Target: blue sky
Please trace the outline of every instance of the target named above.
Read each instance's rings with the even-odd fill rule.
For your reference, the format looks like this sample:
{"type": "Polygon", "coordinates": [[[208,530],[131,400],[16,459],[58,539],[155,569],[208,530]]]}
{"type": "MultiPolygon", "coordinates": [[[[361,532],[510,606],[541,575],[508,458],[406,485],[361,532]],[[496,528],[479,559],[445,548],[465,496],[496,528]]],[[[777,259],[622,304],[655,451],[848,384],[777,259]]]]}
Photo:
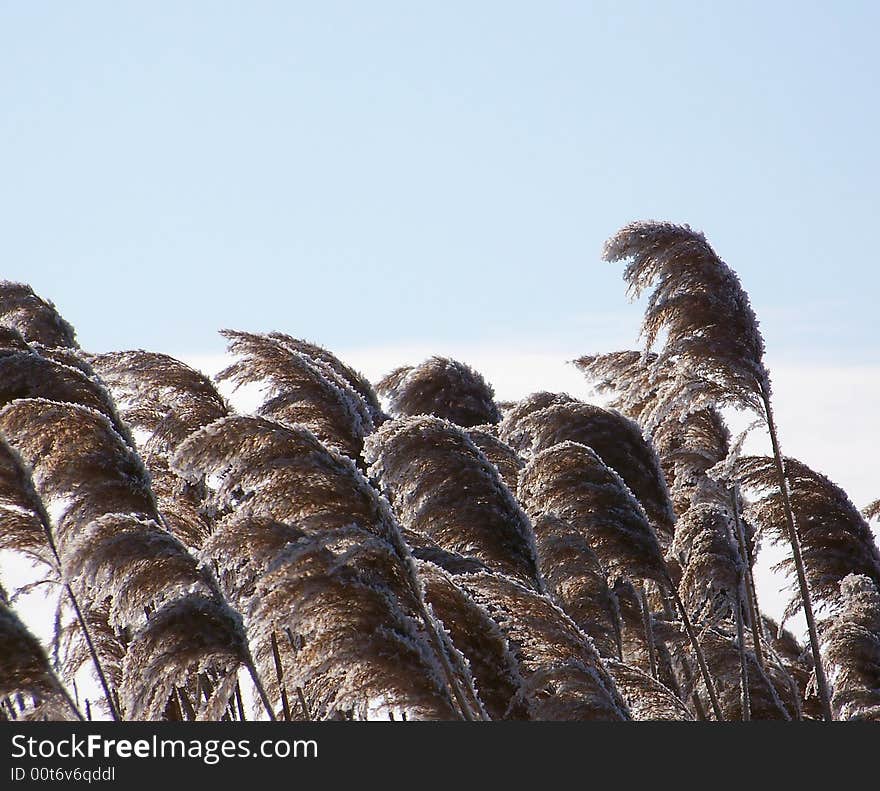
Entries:
{"type": "Polygon", "coordinates": [[[741,276],[761,320],[772,361],[878,364],[875,239],[878,208],[878,3],[640,3],[632,2],[528,3],[185,3],[0,2],[0,254],[3,277],[29,282],[58,305],[89,350],[138,347],[206,355],[222,348],[217,328],[277,329],[339,347],[480,342],[593,351],[635,342],[639,308],[627,306],[619,268],[598,260],[602,241],[630,219],[661,218],[698,226],[741,276]]]}

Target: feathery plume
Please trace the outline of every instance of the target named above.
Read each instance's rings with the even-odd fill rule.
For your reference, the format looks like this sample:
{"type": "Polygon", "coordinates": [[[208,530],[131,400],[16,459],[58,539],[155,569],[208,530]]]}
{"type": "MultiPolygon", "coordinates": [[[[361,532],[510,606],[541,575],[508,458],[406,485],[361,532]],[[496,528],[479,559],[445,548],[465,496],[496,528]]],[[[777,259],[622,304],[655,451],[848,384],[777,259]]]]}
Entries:
{"type": "MultiPolygon", "coordinates": [[[[548,513],[568,522],[572,528],[584,536],[612,578],[628,576],[643,580],[653,580],[673,595],[698,658],[710,696],[715,704],[711,681],[699,648],[699,642],[667,568],[657,536],[636,499],[617,473],[610,469],[592,449],[582,444],[566,441],[538,453],[521,474],[519,492],[530,513],[548,513]]],[[[720,720],[720,712],[716,704],[716,714],[720,720]]],[[[644,614],[649,625],[649,613],[644,614]]]]}
{"type": "Polygon", "coordinates": [[[449,633],[454,645],[466,658],[481,700],[492,720],[513,719],[528,719],[523,693],[523,681],[516,661],[511,653],[506,639],[496,623],[482,607],[458,585],[452,575],[432,563],[420,562],[417,567],[425,588],[426,599],[432,610],[449,633]]]}
{"type": "Polygon", "coordinates": [[[74,329],[58,313],[53,303],[38,297],[29,285],[3,280],[0,284],[0,325],[17,330],[26,341],[42,343],[47,346],[60,347],[77,347],[74,329]]]}
{"type": "Polygon", "coordinates": [[[36,705],[32,718],[41,716],[52,719],[84,718],[52,669],[41,643],[28,629],[9,606],[4,592],[0,589],[0,698],[23,693],[34,697],[36,705]]]}
{"type": "Polygon", "coordinates": [[[837,719],[880,722],[880,595],[876,581],[864,575],[851,574],[845,577],[841,584],[839,610],[827,625],[824,636],[826,655],[831,666],[834,685],[832,703],[837,719]]]}
{"type": "MultiPolygon", "coordinates": [[[[724,719],[729,721],[744,720],[741,665],[743,653],[740,648],[739,638],[716,626],[701,632],[701,644],[716,688],[724,719]]],[[[756,660],[747,642],[745,654],[748,664],[747,670],[749,719],[756,720],[791,720],[791,708],[782,701],[786,697],[791,697],[788,682],[783,672],[771,663],[763,670],[756,660]]],[[[698,684],[698,688],[702,689],[702,684],[698,684]]]]}
{"type": "Polygon", "coordinates": [[[482,424],[497,424],[501,417],[500,410],[494,400],[494,391],[479,373],[463,363],[446,358],[434,356],[419,365],[398,368],[388,374],[376,384],[376,390],[389,401],[389,412],[395,417],[430,415],[447,420],[461,427],[472,427],[482,424]]]}
{"type": "Polygon", "coordinates": [[[328,366],[354,390],[361,396],[366,404],[374,425],[378,426],[388,418],[382,410],[376,392],[368,379],[345,363],[325,348],[301,339],[297,339],[285,334],[277,332],[267,334],[272,338],[281,342],[289,349],[303,354],[328,366]]]}
{"type": "Polygon", "coordinates": [[[323,719],[342,711],[358,710],[368,717],[371,711],[404,710],[410,717],[447,720],[459,717],[447,689],[443,670],[419,619],[419,607],[409,578],[393,547],[384,539],[356,525],[312,533],[287,546],[258,579],[251,613],[259,663],[267,664],[269,659],[261,657],[260,648],[270,644],[270,633],[289,631],[301,644],[286,669],[288,683],[303,690],[311,715],[323,719]]]}
{"type": "Polygon", "coordinates": [[[530,451],[533,455],[566,441],[576,442],[591,448],[607,466],[617,473],[635,496],[664,542],[671,542],[675,518],[663,474],[655,452],[635,422],[616,412],[580,402],[571,401],[563,403],[556,403],[535,411],[517,424],[532,438],[530,451]]]}
{"type": "MultiPolygon", "coordinates": [[[[133,428],[149,435],[149,446],[140,450],[171,453],[190,433],[230,413],[229,407],[207,376],[169,355],[139,350],[131,350],[91,356],[91,363],[114,396],[124,420],[133,428]]],[[[147,462],[151,453],[146,454],[147,462]]]]}
{"type": "Polygon", "coordinates": [[[519,663],[525,684],[525,692],[532,720],[585,720],[618,721],[631,719],[630,713],[614,682],[588,637],[578,629],[575,623],[547,598],[511,579],[495,574],[482,573],[457,577],[456,582],[473,596],[489,613],[507,637],[519,663]]]}
{"type": "MultiPolygon", "coordinates": [[[[103,414],[85,407],[36,399],[17,400],[0,410],[0,428],[32,471],[34,485],[52,519],[52,533],[57,536],[58,553],[72,590],[82,591],[85,604],[93,609],[109,598],[108,623],[117,634],[143,628],[151,613],[192,593],[201,593],[221,604],[221,597],[212,578],[174,537],[161,526],[145,468],[136,453],[123,441],[103,414]],[[78,452],[73,457],[66,451],[75,446],[78,452]]],[[[251,668],[251,674],[259,689],[259,681],[251,668]]],[[[205,630],[215,628],[206,620],[205,630]]]]}
{"type": "Polygon", "coordinates": [[[229,340],[228,349],[239,358],[216,376],[217,381],[229,380],[237,386],[254,383],[262,384],[267,396],[258,410],[258,415],[289,425],[302,424],[311,430],[321,441],[355,459],[359,457],[364,437],[373,431],[374,425],[366,401],[330,364],[311,357],[277,337],[229,330],[220,333],[229,340]]]}
{"type": "Polygon", "coordinates": [[[701,379],[713,385],[718,402],[731,402],[762,414],[762,393],[769,390],[769,377],[763,363],[764,346],[755,315],[737,276],[716,254],[703,235],[685,226],[654,222],[637,222],[626,226],[605,243],[603,260],[614,262],[628,260],[624,275],[631,297],[638,297],[651,288],[641,333],[650,349],[663,329],[667,333],[664,345],[652,367],[659,368],[672,361],[690,379],[701,379]]]}
{"type": "Polygon", "coordinates": [[[122,666],[121,704],[128,720],[161,720],[168,702],[178,689],[203,672],[220,673],[223,680],[200,709],[198,719],[218,719],[231,697],[238,667],[250,662],[244,628],[238,615],[213,597],[193,593],[182,596],[158,609],[133,637],[122,666]]]}
{"type": "Polygon", "coordinates": [[[31,471],[35,487],[57,527],[57,542],[62,555],[72,533],[100,516],[110,513],[136,514],[145,518],[156,518],[155,502],[149,487],[149,476],[140,459],[115,430],[105,415],[86,407],[39,399],[18,399],[0,410],[0,430],[31,471]],[[76,447],[75,456],[68,451],[76,447]]]}
{"type": "MultiPolygon", "coordinates": [[[[821,607],[833,609],[837,605],[842,580],[850,574],[865,575],[880,585],[880,555],[868,524],[843,490],[826,477],[793,458],[785,458],[785,464],[790,493],[789,500],[795,516],[805,569],[811,592],[821,607]]],[[[741,457],[733,472],[743,486],[754,495],[746,514],[767,533],[777,540],[784,537],[784,501],[775,485],[775,465],[772,457],[741,457]]],[[[800,599],[794,599],[786,610],[786,618],[801,608],[800,599]]],[[[791,572],[793,561],[789,558],[782,562],[781,568],[791,572]]]]}
{"type": "Polygon", "coordinates": [[[536,538],[540,570],[550,596],[592,641],[601,656],[621,659],[622,654],[620,616],[616,600],[608,585],[606,573],[585,537],[568,522],[552,514],[538,512],[531,518],[536,538]]]}
{"type": "Polygon", "coordinates": [[[134,350],[102,354],[92,358],[93,364],[113,394],[127,423],[144,438],[139,444],[139,449],[150,472],[152,488],[166,527],[188,546],[199,547],[214,526],[203,508],[203,482],[188,483],[180,478],[170,467],[169,457],[185,438],[200,428],[230,413],[229,407],[207,376],[174,358],[164,354],[134,350]]]}
{"type": "Polygon", "coordinates": [[[531,451],[533,444],[532,430],[536,427],[528,420],[532,414],[556,404],[573,403],[577,400],[566,394],[541,391],[532,394],[511,406],[505,413],[499,428],[499,438],[522,455],[528,455],[531,451]]]}
{"type": "Polygon", "coordinates": [[[740,587],[744,564],[740,557],[732,532],[731,519],[726,511],[714,505],[700,504],[690,508],[677,522],[673,550],[682,561],[682,574],[678,589],[684,603],[697,618],[713,622],[733,612],[741,600],[740,587]]]}
{"type": "Polygon", "coordinates": [[[545,512],[562,519],[587,540],[605,567],[615,576],[630,576],[666,583],[668,575],[656,533],[649,524],[640,505],[617,473],[610,469],[590,447],[571,441],[566,441],[541,451],[527,465],[520,478],[519,493],[529,513],[537,516],[545,512]]]}
{"type": "Polygon", "coordinates": [[[498,471],[460,428],[442,419],[429,416],[418,416],[390,420],[366,441],[363,453],[371,475],[379,482],[393,504],[404,526],[427,535],[445,549],[478,560],[494,570],[510,575],[538,589],[542,587],[538,572],[534,536],[528,519],[500,478],[498,471]]]}
{"type": "Polygon", "coordinates": [[[626,702],[634,720],[639,721],[692,721],[694,717],[678,697],[663,684],[637,668],[612,659],[604,659],[605,666],[614,680],[618,690],[626,702]]]}
{"type": "Polygon", "coordinates": [[[466,434],[476,446],[496,468],[502,480],[511,492],[515,493],[519,474],[525,463],[521,456],[511,447],[497,437],[496,426],[478,426],[465,430],[466,434]]]}
{"type": "Polygon", "coordinates": [[[182,443],[174,457],[175,469],[185,477],[210,478],[214,486],[208,499],[218,511],[228,511],[205,550],[249,544],[239,558],[217,558],[221,579],[231,579],[236,597],[247,605],[256,641],[256,660],[262,668],[275,661],[270,651],[272,634],[281,631],[306,640],[304,648],[296,648],[283,660],[295,685],[302,689],[310,711],[324,718],[348,706],[367,705],[366,696],[357,692],[357,680],[378,662],[369,698],[374,702],[385,696],[399,703],[408,698],[415,712],[427,706],[424,689],[444,696],[451,710],[474,717],[474,701],[468,701],[470,680],[455,669],[450,647],[427,610],[413,560],[390,509],[349,458],[326,448],[303,426],[286,426],[258,417],[227,417],[201,429],[182,443]],[[407,693],[405,684],[379,665],[400,652],[398,633],[414,644],[406,662],[430,658],[431,664],[414,671],[424,688],[407,693]],[[401,632],[404,617],[421,623],[420,632],[401,632]],[[347,671],[344,666],[363,648],[360,664],[347,671]],[[445,684],[438,693],[433,678],[439,666],[445,684]],[[323,679],[323,668],[332,668],[333,679],[323,679]]]}

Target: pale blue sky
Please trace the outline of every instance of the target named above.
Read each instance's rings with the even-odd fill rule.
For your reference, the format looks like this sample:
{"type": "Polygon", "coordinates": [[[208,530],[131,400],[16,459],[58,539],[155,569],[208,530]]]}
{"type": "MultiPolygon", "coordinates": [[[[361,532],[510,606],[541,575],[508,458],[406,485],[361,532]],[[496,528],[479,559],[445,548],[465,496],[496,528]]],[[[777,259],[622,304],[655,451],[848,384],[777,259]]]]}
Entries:
{"type": "Polygon", "coordinates": [[[878,3],[399,2],[339,3],[25,2],[0,2],[0,276],[26,281],[57,304],[90,350],[139,347],[204,354],[222,348],[218,327],[286,331],[337,348],[402,343],[510,342],[600,350],[607,337],[634,343],[639,311],[627,307],[619,268],[599,262],[600,244],[620,226],[636,218],[665,218],[699,227],[742,278],[760,317],[773,360],[880,363],[876,314],[879,114],[878,3]]]}

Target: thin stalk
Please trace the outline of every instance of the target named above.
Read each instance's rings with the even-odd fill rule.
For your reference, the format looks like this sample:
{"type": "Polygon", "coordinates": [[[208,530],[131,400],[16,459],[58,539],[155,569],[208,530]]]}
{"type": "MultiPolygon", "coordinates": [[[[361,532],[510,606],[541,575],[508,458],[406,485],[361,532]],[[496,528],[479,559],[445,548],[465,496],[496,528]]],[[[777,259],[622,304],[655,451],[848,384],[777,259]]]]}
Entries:
{"type": "Polygon", "coordinates": [[[58,681],[58,689],[66,703],[79,721],[85,721],[85,718],[71,697],[65,686],[58,681]]]}
{"type": "MultiPolygon", "coordinates": [[[[89,653],[105,695],[110,715],[114,721],[120,721],[121,717],[117,708],[101,663],[98,656],[90,631],[75,595],[70,585],[65,582],[64,586],[70,600],[87,645],[89,653]]],[[[60,571],[60,558],[59,561],[59,573],[60,571]]],[[[55,552],[56,560],[58,557],[55,552]]]]}
{"type": "Polygon", "coordinates": [[[301,687],[297,686],[296,691],[300,704],[302,708],[305,720],[311,721],[311,714],[307,702],[305,698],[304,693],[301,687]]]}
{"type": "Polygon", "coordinates": [[[680,596],[673,583],[669,579],[668,583],[692,646],[696,655],[701,674],[709,696],[713,711],[717,720],[722,721],[723,717],[716,690],[707,666],[704,655],[695,631],[680,596]]]}
{"type": "Polygon", "coordinates": [[[742,721],[751,721],[749,678],[747,660],[745,638],[743,604],[741,600],[744,596],[740,595],[735,607],[735,617],[737,633],[737,638],[740,660],[740,677],[742,721]]]}
{"type": "Polygon", "coordinates": [[[746,540],[744,528],[740,516],[740,508],[738,495],[735,486],[731,489],[731,496],[737,540],[744,569],[743,581],[745,586],[748,617],[749,625],[752,633],[755,657],[759,666],[763,669],[764,665],[763,649],[761,635],[761,623],[757,603],[751,559],[751,553],[746,540]]]}
{"type": "Polygon", "coordinates": [[[279,687],[284,720],[288,722],[292,720],[290,707],[286,689],[284,683],[284,676],[278,644],[274,630],[271,635],[271,645],[275,667],[277,680],[279,687]]]}
{"type": "Polygon", "coordinates": [[[641,606],[644,633],[647,646],[650,671],[652,678],[658,680],[655,643],[651,619],[651,615],[644,583],[641,583],[638,588],[638,592],[641,606]]]}
{"type": "MultiPolygon", "coordinates": [[[[121,717],[99,658],[87,623],[84,617],[76,596],[70,584],[65,580],[63,584],[66,592],[72,604],[77,619],[85,639],[90,656],[106,698],[107,704],[111,718],[115,721],[120,721],[121,717]]],[[[33,487],[30,477],[22,463],[22,467],[26,490],[30,496],[31,502],[39,518],[48,545],[54,558],[59,578],[64,579],[63,566],[51,526],[51,521],[41,499],[33,487]]]]}
{"type": "Polygon", "coordinates": [[[235,692],[235,698],[239,721],[246,721],[242,698],[241,690],[239,681],[236,679],[235,692]]]}
{"type": "Polygon", "coordinates": [[[467,721],[474,721],[476,718],[455,675],[448,657],[445,643],[440,636],[433,622],[419,597],[418,606],[422,620],[426,627],[430,639],[441,663],[449,688],[453,694],[462,715],[467,721]]]}
{"type": "Polygon", "coordinates": [[[796,530],[794,517],[789,495],[789,489],[769,395],[764,386],[761,391],[773,451],[778,483],[783,502],[788,536],[796,569],[802,604],[807,623],[817,687],[825,721],[833,721],[829,687],[822,662],[819,639],[798,535],[796,530]]]}
{"type": "Polygon", "coordinates": [[[250,675],[255,688],[268,715],[271,721],[277,721],[274,711],[252,660],[249,655],[244,663],[250,675]]]}
{"type": "Polygon", "coordinates": [[[179,704],[188,721],[196,721],[196,713],[188,694],[186,690],[182,687],[178,687],[177,689],[179,704]]]}

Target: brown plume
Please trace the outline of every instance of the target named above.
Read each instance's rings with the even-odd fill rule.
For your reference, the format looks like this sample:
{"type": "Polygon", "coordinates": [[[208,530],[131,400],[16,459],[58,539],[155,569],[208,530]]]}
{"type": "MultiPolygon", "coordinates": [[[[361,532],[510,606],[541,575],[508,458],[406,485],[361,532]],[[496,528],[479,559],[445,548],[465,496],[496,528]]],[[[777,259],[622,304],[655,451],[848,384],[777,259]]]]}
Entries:
{"type": "Polygon", "coordinates": [[[53,670],[40,641],[32,634],[9,606],[4,592],[0,588],[0,698],[23,694],[32,696],[34,705],[31,710],[25,709],[26,719],[83,719],[81,715],[53,670]]]}
{"type": "Polygon", "coordinates": [[[17,331],[27,342],[38,342],[50,347],[77,347],[74,328],[60,316],[52,303],[37,296],[29,285],[4,280],[0,282],[0,324],[17,331]]]}
{"type": "Polygon", "coordinates": [[[112,392],[127,423],[143,438],[138,447],[150,472],[152,488],[166,527],[188,546],[199,547],[212,529],[211,521],[203,507],[204,487],[201,481],[189,483],[181,479],[170,467],[169,457],[185,438],[200,428],[230,413],[229,407],[208,377],[168,355],[135,350],[103,354],[92,358],[93,364],[112,392]]]}
{"type": "MultiPolygon", "coordinates": [[[[834,607],[840,594],[840,584],[848,574],[865,575],[880,584],[880,556],[869,526],[862,515],[849,499],[845,492],[823,475],[814,471],[796,459],[786,458],[785,465],[793,511],[800,540],[806,572],[812,594],[823,607],[834,607]]],[[[742,457],[735,467],[735,475],[745,488],[754,493],[755,497],[746,512],[771,538],[783,538],[784,503],[779,490],[775,486],[774,459],[766,457],[742,457]]],[[[795,600],[788,607],[787,616],[800,609],[800,600],[795,600]]],[[[790,557],[780,565],[790,572],[793,563],[790,557]]]]}
{"type": "Polygon", "coordinates": [[[573,530],[585,538],[604,566],[612,575],[651,579],[665,585],[669,577],[657,537],[638,502],[617,473],[610,469],[592,449],[576,442],[567,441],[541,451],[533,458],[523,472],[520,480],[519,495],[534,518],[546,512],[567,522],[573,530]]]}
{"type": "Polygon", "coordinates": [[[528,714],[523,691],[523,683],[516,660],[510,652],[507,640],[496,623],[483,608],[456,583],[454,576],[432,563],[420,562],[418,566],[420,576],[424,584],[427,602],[449,633],[455,646],[467,660],[478,692],[492,720],[513,719],[528,719],[528,714]]]}
{"type": "Polygon", "coordinates": [[[656,453],[635,422],[616,412],[576,401],[569,401],[564,403],[556,403],[532,412],[528,417],[518,421],[518,427],[531,437],[530,454],[535,454],[566,441],[576,442],[591,448],[607,466],[617,473],[635,496],[665,543],[671,542],[675,518],[664,478],[656,453]]]}
{"type": "Polygon", "coordinates": [[[375,390],[367,378],[343,362],[328,350],[315,344],[277,332],[271,332],[268,336],[281,342],[290,350],[300,352],[313,359],[327,365],[353,389],[361,396],[366,404],[373,422],[377,427],[388,418],[382,410],[375,390]]]}
{"type": "Polygon", "coordinates": [[[365,444],[364,457],[370,466],[370,474],[381,484],[406,528],[426,534],[446,550],[476,559],[492,569],[515,577],[537,589],[541,588],[532,529],[528,519],[500,478],[498,471],[460,428],[442,419],[428,416],[395,419],[384,424],[365,444]]]}
{"type": "Polygon", "coordinates": [[[442,667],[419,618],[420,606],[409,575],[393,547],[384,539],[356,525],[315,532],[286,547],[256,583],[256,593],[250,615],[261,667],[270,663],[262,654],[274,633],[290,632],[298,646],[286,670],[288,684],[302,689],[312,716],[323,719],[347,711],[363,718],[374,708],[406,711],[409,717],[432,719],[456,719],[459,715],[447,688],[442,667]]]}
{"type": "Polygon", "coordinates": [[[678,587],[681,596],[690,613],[699,620],[704,619],[712,622],[731,614],[741,600],[741,576],[744,572],[744,565],[739,553],[733,532],[734,528],[728,512],[714,505],[700,504],[692,507],[677,521],[673,550],[682,562],[682,575],[678,587]]]}
{"type": "Polygon", "coordinates": [[[465,432],[474,444],[496,468],[502,480],[511,492],[515,493],[519,474],[526,463],[514,449],[498,438],[496,427],[486,425],[470,428],[465,432]]]}
{"type": "Polygon", "coordinates": [[[865,576],[853,574],[845,577],[841,584],[839,610],[826,626],[824,637],[826,656],[831,666],[834,685],[832,703],[837,719],[880,722],[880,595],[876,581],[865,576]]]}
{"type": "Polygon", "coordinates": [[[504,418],[499,427],[499,437],[521,455],[526,455],[530,453],[533,446],[533,438],[532,431],[537,427],[529,419],[533,413],[538,412],[553,405],[577,402],[574,398],[566,394],[542,391],[533,393],[515,404],[505,412],[504,418]]]}
{"type": "Polygon", "coordinates": [[[478,372],[458,361],[435,356],[414,367],[403,367],[395,369],[377,383],[376,390],[389,401],[389,412],[395,417],[431,415],[444,419],[463,427],[498,423],[501,417],[500,411],[494,400],[494,391],[478,372]]]}
{"type": "Polygon", "coordinates": [[[626,702],[634,720],[641,721],[692,721],[694,717],[675,693],[649,675],[637,668],[612,659],[605,659],[606,668],[614,680],[619,692],[626,702]]]}
{"type": "Polygon", "coordinates": [[[484,573],[457,577],[456,582],[473,596],[489,613],[507,637],[524,676],[525,693],[533,720],[590,720],[611,721],[630,720],[630,713],[614,682],[588,637],[578,629],[575,623],[547,598],[502,575],[484,573]]]}
{"type": "Polygon", "coordinates": [[[258,410],[259,415],[288,425],[301,424],[310,429],[321,441],[355,459],[359,457],[363,440],[374,428],[370,410],[363,397],[330,364],[309,356],[295,346],[288,345],[281,337],[225,330],[221,333],[229,340],[228,350],[239,359],[217,375],[218,381],[229,380],[237,386],[260,383],[267,395],[258,410]]]}
{"type": "MultiPolygon", "coordinates": [[[[716,627],[701,631],[701,643],[715,685],[725,721],[735,721],[743,719],[741,680],[741,661],[742,657],[736,636],[722,628],[716,627]]],[[[758,663],[747,639],[746,646],[749,709],[751,720],[789,720],[796,709],[791,699],[792,694],[786,673],[772,663],[763,668],[758,663]]],[[[698,687],[702,695],[703,684],[698,682],[698,687]]]]}
{"type": "Polygon", "coordinates": [[[718,402],[728,401],[763,414],[762,395],[769,392],[769,377],[763,363],[764,346],[755,315],[737,276],[716,254],[703,235],[685,226],[656,222],[636,222],[625,227],[606,242],[603,254],[605,261],[629,260],[624,275],[631,297],[637,297],[651,288],[641,332],[649,349],[662,331],[666,332],[664,345],[652,367],[661,368],[673,362],[682,385],[698,379],[711,386],[712,394],[718,402]]]}
{"type": "MultiPolygon", "coordinates": [[[[85,407],[36,399],[15,400],[0,412],[0,428],[31,470],[36,491],[51,516],[61,562],[71,585],[88,608],[97,609],[109,599],[108,624],[118,634],[143,629],[151,613],[192,593],[201,593],[222,606],[221,596],[212,579],[183,545],[161,526],[147,475],[139,456],[117,434],[105,416],[85,407]],[[69,447],[77,448],[77,455],[69,455],[69,447]]],[[[207,632],[217,627],[208,619],[203,627],[207,632]]],[[[240,624],[230,622],[224,629],[240,629],[240,624]]],[[[143,698],[142,687],[134,699],[143,698]]]]}
{"type": "Polygon", "coordinates": [[[549,593],[554,600],[592,641],[601,656],[621,659],[621,625],[617,602],[608,585],[606,573],[585,537],[567,521],[549,513],[536,512],[532,518],[537,545],[540,569],[549,593]]]}

